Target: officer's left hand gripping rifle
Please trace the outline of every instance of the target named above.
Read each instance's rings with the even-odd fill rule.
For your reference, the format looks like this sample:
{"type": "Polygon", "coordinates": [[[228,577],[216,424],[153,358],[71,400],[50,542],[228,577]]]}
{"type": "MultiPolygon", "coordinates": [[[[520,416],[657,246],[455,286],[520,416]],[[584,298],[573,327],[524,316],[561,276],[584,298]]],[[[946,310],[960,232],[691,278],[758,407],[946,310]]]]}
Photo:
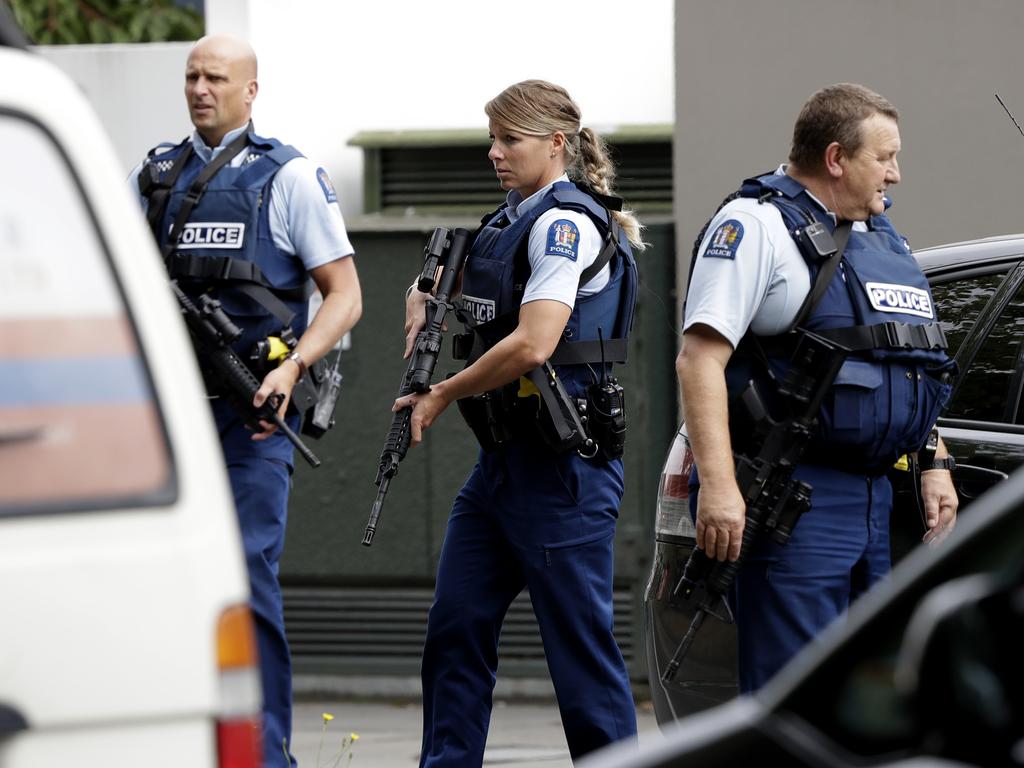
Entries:
{"type": "MultiPolygon", "coordinates": [[[[400,398],[411,393],[424,393],[430,390],[430,383],[441,347],[442,333],[447,315],[454,309],[451,298],[472,239],[472,233],[465,229],[455,229],[453,233],[443,228],[436,228],[426,248],[424,266],[417,285],[420,292],[429,293],[438,278],[433,298],[426,300],[426,323],[418,334],[398,394],[400,398]],[[440,264],[442,273],[437,278],[437,269],[440,264]]],[[[363,545],[371,547],[379,516],[392,478],[396,475],[410,445],[410,427],[412,408],[407,407],[395,412],[381,456],[375,483],[379,487],[362,540],[363,545]]]]}
{"type": "Polygon", "coordinates": [[[846,349],[804,330],[791,360],[791,365],[778,390],[782,406],[788,414],[776,420],[770,416],[753,382],[749,383],[737,405],[746,411],[745,415],[753,425],[755,434],[751,456],[734,454],[737,485],[747,505],[739,558],[734,561],[714,561],[697,547],[692,551],[674,592],[688,600],[697,596],[696,613],[662,676],[664,683],[672,681],[708,613],[728,623],[734,622],[726,599],[738,571],[754,543],[766,534],[781,544],[787,543],[798,519],[810,506],[811,486],[791,477],[814,432],[823,399],[830,389],[848,353],[846,349]]]}
{"type": "Polygon", "coordinates": [[[229,345],[242,333],[222,310],[218,301],[204,294],[197,296],[198,305],[183,292],[174,279],[171,285],[195,345],[201,364],[209,367],[218,383],[222,385],[233,405],[249,424],[261,421],[274,423],[300,454],[312,467],[319,467],[320,461],[278,414],[283,395],[273,394],[258,408],[253,405],[253,399],[261,383],[229,345]]]}

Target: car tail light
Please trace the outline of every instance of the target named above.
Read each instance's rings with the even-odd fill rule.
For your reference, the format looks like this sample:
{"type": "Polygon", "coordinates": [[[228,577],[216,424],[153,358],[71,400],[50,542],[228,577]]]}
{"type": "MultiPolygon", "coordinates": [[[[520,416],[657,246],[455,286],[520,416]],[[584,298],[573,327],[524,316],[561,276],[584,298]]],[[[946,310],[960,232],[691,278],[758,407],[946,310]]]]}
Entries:
{"type": "Polygon", "coordinates": [[[230,607],[221,614],[217,629],[218,666],[219,670],[219,708],[216,727],[219,768],[263,768],[261,743],[260,690],[256,644],[252,618],[248,606],[239,605],[230,607]]]}
{"type": "Polygon", "coordinates": [[[695,533],[689,510],[689,480],[693,464],[693,458],[683,424],[679,429],[672,443],[662,471],[657,500],[656,525],[656,536],[693,537],[695,533]]]}

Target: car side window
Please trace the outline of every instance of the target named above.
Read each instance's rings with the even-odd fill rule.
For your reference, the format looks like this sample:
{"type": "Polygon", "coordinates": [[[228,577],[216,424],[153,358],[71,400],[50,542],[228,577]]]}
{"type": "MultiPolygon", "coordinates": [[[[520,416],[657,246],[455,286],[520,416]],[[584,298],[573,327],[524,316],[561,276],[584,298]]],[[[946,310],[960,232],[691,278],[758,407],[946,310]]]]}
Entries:
{"type": "Polygon", "coordinates": [[[0,113],[0,145],[6,148],[0,188],[0,516],[131,507],[164,501],[173,491],[173,475],[167,439],[143,355],[109,257],[83,193],[58,145],[38,124],[18,115],[0,113]]]}
{"type": "MultiPolygon", "coordinates": [[[[946,413],[947,417],[978,421],[1001,422],[1006,420],[1006,406],[1011,397],[1010,388],[1014,381],[1013,375],[1018,363],[1024,325],[1024,291],[1018,291],[1000,316],[968,369],[961,372],[961,380],[946,413]]],[[[974,277],[934,286],[933,293],[939,318],[947,338],[951,355],[956,352],[998,287],[1005,278],[1005,274],[974,277]]]]}

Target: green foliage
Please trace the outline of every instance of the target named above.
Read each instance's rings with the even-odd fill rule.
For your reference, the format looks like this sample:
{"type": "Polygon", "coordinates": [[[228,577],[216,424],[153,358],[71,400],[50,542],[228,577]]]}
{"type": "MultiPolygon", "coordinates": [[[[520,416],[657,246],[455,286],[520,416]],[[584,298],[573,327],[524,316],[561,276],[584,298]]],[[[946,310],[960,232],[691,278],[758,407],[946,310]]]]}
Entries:
{"type": "Polygon", "coordinates": [[[127,43],[195,40],[203,35],[204,27],[203,17],[193,9],[176,6],[171,0],[0,0],[11,7],[19,24],[34,43],[44,45],[96,43],[127,43]]]}

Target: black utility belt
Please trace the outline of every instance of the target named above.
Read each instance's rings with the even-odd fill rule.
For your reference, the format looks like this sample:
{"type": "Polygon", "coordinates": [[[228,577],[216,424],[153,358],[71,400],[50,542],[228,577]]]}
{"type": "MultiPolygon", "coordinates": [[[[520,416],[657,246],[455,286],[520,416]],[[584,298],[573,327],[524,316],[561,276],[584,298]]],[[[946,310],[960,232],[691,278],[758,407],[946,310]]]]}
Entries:
{"type": "Polygon", "coordinates": [[[839,471],[848,474],[873,478],[881,477],[893,469],[896,460],[881,465],[864,461],[850,460],[849,456],[844,456],[826,451],[816,451],[809,449],[800,463],[812,466],[816,466],[839,471]],[[813,458],[807,457],[813,453],[813,458]]]}
{"type": "Polygon", "coordinates": [[[608,460],[620,458],[623,454],[626,428],[623,388],[611,376],[587,387],[584,397],[573,398],[568,395],[552,366],[546,363],[509,385],[483,394],[458,400],[459,409],[484,451],[492,451],[515,439],[538,440],[556,452],[563,453],[575,450],[588,459],[599,455],[608,460]]]}
{"type": "MultiPolygon", "coordinates": [[[[563,338],[548,361],[553,365],[571,365],[617,363],[626,363],[629,341],[623,337],[604,340],[569,341],[563,338]]],[[[474,358],[474,345],[477,344],[477,358],[491,345],[486,343],[477,332],[470,330],[452,336],[452,355],[454,360],[470,360],[474,358]]]]}

